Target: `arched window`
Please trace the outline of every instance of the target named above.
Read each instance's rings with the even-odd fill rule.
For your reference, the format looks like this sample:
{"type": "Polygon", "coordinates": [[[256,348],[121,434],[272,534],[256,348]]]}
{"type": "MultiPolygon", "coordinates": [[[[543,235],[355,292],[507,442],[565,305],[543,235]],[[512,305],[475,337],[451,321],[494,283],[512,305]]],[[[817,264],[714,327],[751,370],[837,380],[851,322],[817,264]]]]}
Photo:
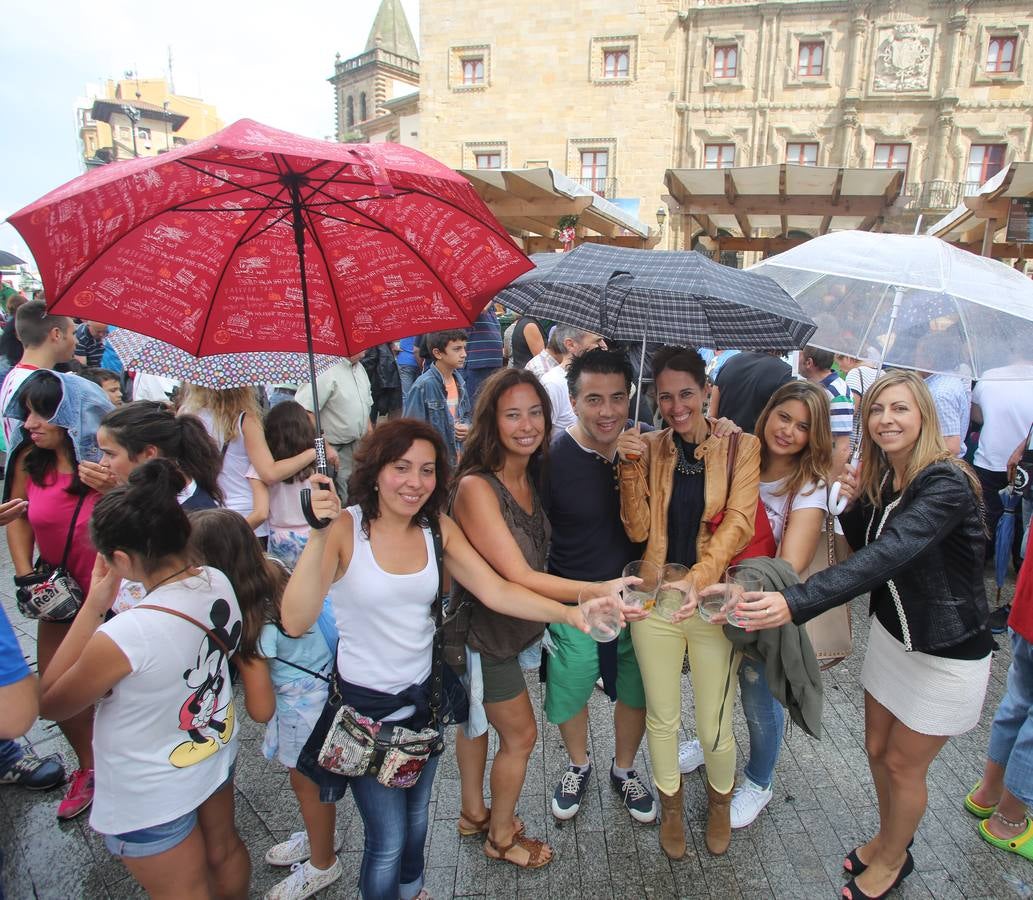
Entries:
{"type": "Polygon", "coordinates": [[[360,94],[359,105],[359,120],[364,122],[367,118],[367,106],[366,93],[364,92],[360,94]]]}
{"type": "Polygon", "coordinates": [[[350,128],[354,126],[355,122],[354,109],[354,102],[352,97],[348,96],[346,100],[346,126],[350,128]]]}

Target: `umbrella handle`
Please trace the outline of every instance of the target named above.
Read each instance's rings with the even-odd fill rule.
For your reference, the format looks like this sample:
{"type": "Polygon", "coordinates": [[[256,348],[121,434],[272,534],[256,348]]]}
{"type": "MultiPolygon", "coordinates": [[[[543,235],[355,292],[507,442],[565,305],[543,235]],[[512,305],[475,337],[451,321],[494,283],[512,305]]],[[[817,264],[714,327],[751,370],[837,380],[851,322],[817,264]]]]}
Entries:
{"type": "MultiPolygon", "coordinates": [[[[311,503],[311,488],[304,488],[300,493],[302,512],[308,524],[314,529],[320,530],[331,525],[332,519],[321,519],[314,514],[311,503]]],[[[321,434],[315,439],[316,463],[316,473],[327,476],[328,470],[324,438],[321,434]]],[[[331,490],[328,486],[323,490],[331,490]]]]}
{"type": "Polygon", "coordinates": [[[829,497],[829,510],[833,515],[837,516],[844,512],[848,504],[847,498],[840,496],[841,483],[837,481],[831,486],[829,497]]]}

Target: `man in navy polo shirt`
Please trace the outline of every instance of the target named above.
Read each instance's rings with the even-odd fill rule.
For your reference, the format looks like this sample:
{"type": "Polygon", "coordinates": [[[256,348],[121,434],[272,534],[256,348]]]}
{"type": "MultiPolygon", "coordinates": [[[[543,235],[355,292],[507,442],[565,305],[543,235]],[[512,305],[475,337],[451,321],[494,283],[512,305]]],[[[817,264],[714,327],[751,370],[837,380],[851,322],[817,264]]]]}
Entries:
{"type": "MultiPolygon", "coordinates": [[[[566,377],[577,422],[557,435],[550,448],[543,502],[553,529],[547,571],[560,577],[599,582],[621,576],[625,564],[640,557],[641,547],[628,539],[621,521],[616,451],[617,439],[628,424],[632,368],[625,353],[593,348],[572,359],[566,377]]],[[[552,650],[546,658],[546,717],[558,725],[570,758],[569,765],[554,793],[551,811],[560,820],[570,819],[579,811],[592,769],[588,753],[588,701],[601,675],[608,696],[614,701],[615,754],[609,777],[631,816],[639,822],[652,822],[656,816],[655,799],[632,766],[645,730],[645,695],[629,629],[624,629],[617,640],[603,645],[569,626],[555,625],[548,627],[552,650]]]]}

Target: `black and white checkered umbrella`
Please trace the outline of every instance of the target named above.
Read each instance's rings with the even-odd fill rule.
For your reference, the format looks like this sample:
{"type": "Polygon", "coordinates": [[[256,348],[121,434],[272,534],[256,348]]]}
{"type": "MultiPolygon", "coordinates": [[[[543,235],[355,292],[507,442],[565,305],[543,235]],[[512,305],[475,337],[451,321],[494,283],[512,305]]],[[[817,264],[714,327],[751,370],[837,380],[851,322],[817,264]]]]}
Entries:
{"type": "Polygon", "coordinates": [[[585,243],[566,254],[536,254],[532,259],[539,267],[517,278],[495,299],[511,310],[579,327],[614,340],[640,341],[646,339],[696,347],[789,350],[805,346],[816,325],[786,291],[770,278],[715,263],[700,253],[684,251],[649,251],[585,243]]]}

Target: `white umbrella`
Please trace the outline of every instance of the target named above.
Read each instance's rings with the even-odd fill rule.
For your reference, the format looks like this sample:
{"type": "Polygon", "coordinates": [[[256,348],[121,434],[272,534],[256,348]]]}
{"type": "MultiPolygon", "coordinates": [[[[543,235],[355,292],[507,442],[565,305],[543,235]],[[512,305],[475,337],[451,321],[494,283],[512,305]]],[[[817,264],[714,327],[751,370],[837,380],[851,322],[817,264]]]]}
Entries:
{"type": "MultiPolygon", "coordinates": [[[[844,231],[820,236],[750,268],[778,282],[816,322],[810,345],[859,358],[877,360],[877,373],[885,365],[980,379],[1033,379],[1033,299],[1033,281],[997,261],[961,250],[933,236],[844,231]]],[[[830,499],[835,513],[842,511],[837,484],[830,499]]]]}
{"type": "Polygon", "coordinates": [[[821,236],[751,267],[779,283],[815,321],[817,328],[809,344],[858,358],[879,359],[884,365],[975,378],[1031,378],[1033,370],[993,371],[1020,362],[1033,362],[1033,281],[1000,262],[959,249],[933,236],[844,231],[821,236]]]}

